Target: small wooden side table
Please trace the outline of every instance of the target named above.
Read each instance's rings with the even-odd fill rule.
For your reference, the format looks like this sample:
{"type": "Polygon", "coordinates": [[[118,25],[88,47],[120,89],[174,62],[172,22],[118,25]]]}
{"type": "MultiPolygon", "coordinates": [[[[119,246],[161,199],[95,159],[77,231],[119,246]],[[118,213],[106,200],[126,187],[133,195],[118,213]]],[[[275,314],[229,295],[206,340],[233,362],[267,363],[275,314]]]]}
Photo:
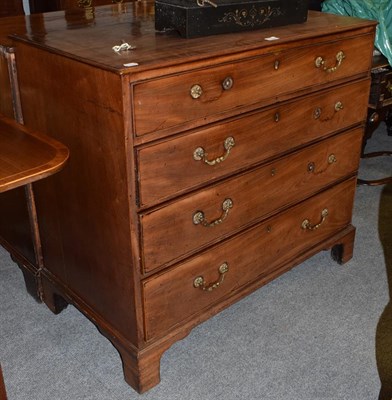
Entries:
{"type": "Polygon", "coordinates": [[[0,115],[0,193],[20,186],[29,184],[53,174],[61,169],[64,165],[69,156],[69,152],[66,146],[48,137],[29,130],[25,127],[17,122],[0,115]]]}
{"type": "MultiPolygon", "coordinates": [[[[368,108],[368,117],[363,142],[361,158],[370,158],[384,156],[391,156],[392,152],[387,150],[375,152],[366,153],[365,149],[367,142],[372,136],[377,127],[384,121],[386,125],[388,135],[392,137],[392,69],[385,57],[381,55],[373,57],[373,64],[371,74],[371,89],[368,108]]],[[[380,179],[368,180],[358,179],[358,184],[374,186],[385,184],[392,182],[392,176],[380,179]]]]}
{"type": "MultiPolygon", "coordinates": [[[[58,171],[63,167],[69,156],[69,152],[66,146],[46,136],[30,131],[24,126],[11,119],[0,115],[0,193],[16,188],[20,186],[29,185],[38,180],[46,177],[58,171]]],[[[0,364],[0,400],[6,400],[7,398],[4,381],[0,364]]]]}

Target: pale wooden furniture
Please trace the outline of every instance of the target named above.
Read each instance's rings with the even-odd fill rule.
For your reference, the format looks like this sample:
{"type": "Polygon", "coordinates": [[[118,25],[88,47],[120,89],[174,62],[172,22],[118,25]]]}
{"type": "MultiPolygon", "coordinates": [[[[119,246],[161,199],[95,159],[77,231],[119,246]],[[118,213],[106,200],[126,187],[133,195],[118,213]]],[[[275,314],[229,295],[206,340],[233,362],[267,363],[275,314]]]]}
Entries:
{"type": "Polygon", "coordinates": [[[51,138],[28,130],[22,125],[5,117],[0,116],[0,193],[9,190],[32,183],[55,173],[63,167],[69,155],[68,149],[64,146],[51,138]]]}
{"type": "Polygon", "coordinates": [[[66,147],[46,136],[22,127],[23,121],[23,115],[20,100],[15,54],[9,34],[13,33],[25,33],[27,24],[32,23],[36,30],[44,30],[44,22],[42,16],[38,16],[32,20],[27,16],[18,16],[23,13],[22,1],[8,1],[1,6],[2,16],[13,16],[0,19],[0,124],[1,132],[0,161],[1,165],[0,202],[0,242],[7,249],[12,249],[12,257],[20,265],[25,267],[21,270],[24,274],[27,290],[39,301],[39,289],[38,272],[42,265],[42,258],[34,195],[32,183],[38,179],[48,176],[62,168],[68,153],[66,147]]]}
{"type": "MultiPolygon", "coordinates": [[[[53,139],[29,130],[11,118],[19,118],[22,123],[19,105],[18,87],[15,79],[17,74],[11,70],[15,67],[13,50],[6,46],[11,43],[6,36],[14,21],[21,27],[20,18],[8,18],[4,24],[0,23],[0,101],[1,105],[0,110],[0,193],[20,188],[22,192],[18,192],[16,197],[17,203],[12,206],[14,212],[18,212],[20,204],[27,215],[25,226],[35,223],[28,216],[28,195],[31,191],[31,184],[36,181],[47,177],[60,170],[64,165],[69,155],[68,149],[53,139]],[[26,197],[18,195],[18,193],[23,193],[23,186],[26,192],[26,197]]],[[[23,14],[22,1],[3,1],[0,7],[0,17],[23,14]]],[[[7,395],[2,370],[0,364],[0,400],[7,400],[7,395]]],[[[25,273],[27,286],[31,275],[25,273]]],[[[8,203],[5,213],[9,211],[8,203]]],[[[12,245],[17,246],[16,241],[12,245]]],[[[16,246],[13,251],[17,251],[16,246]]]]}
{"type": "Polygon", "coordinates": [[[334,258],[342,264],[352,257],[355,229],[350,222],[370,84],[370,72],[375,24],[368,21],[311,12],[307,24],[185,41],[174,34],[155,34],[153,14],[140,13],[140,3],[131,3],[117,13],[112,6],[96,8],[94,24],[75,20],[68,26],[58,14],[44,15],[45,29],[26,27],[26,34],[13,35],[16,50],[21,101],[25,125],[52,136],[70,149],[68,168],[34,186],[44,259],[38,274],[41,298],[56,313],[71,302],[90,318],[121,353],[126,381],[141,393],[159,383],[160,358],[164,351],[198,324],[319,251],[331,248],[334,258]],[[135,48],[116,52],[113,48],[123,40],[135,48]]]}
{"type": "MultiPolygon", "coordinates": [[[[0,193],[23,186],[29,187],[32,183],[49,176],[57,172],[64,166],[69,154],[68,150],[65,146],[50,138],[28,130],[23,126],[11,119],[0,115],[0,193]]],[[[1,364],[0,366],[0,400],[7,400],[6,390],[2,373],[1,364]]]]}

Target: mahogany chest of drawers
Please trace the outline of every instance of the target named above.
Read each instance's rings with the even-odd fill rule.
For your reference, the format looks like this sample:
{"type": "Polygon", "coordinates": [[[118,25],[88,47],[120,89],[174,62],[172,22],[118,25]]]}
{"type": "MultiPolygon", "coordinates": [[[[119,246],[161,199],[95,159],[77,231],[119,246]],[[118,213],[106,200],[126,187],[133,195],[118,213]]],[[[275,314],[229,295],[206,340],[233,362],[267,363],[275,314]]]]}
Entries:
{"type": "Polygon", "coordinates": [[[45,30],[31,22],[25,34],[14,36],[24,123],[47,134],[52,133],[70,149],[70,159],[64,171],[34,186],[43,264],[37,271],[39,296],[56,313],[68,303],[74,304],[109,338],[121,354],[126,380],[140,393],[159,383],[159,362],[164,351],[201,322],[321,250],[331,249],[336,260],[343,263],[352,257],[355,228],[350,224],[369,90],[375,23],[367,21],[311,12],[307,23],[272,29],[189,40],[155,33],[153,16],[138,15],[136,4],[127,4],[119,14],[111,6],[96,8],[95,24],[85,29],[82,21],[75,21],[68,27],[57,13],[44,15],[45,30]],[[121,38],[135,49],[114,51],[112,47],[121,44],[121,38]]]}

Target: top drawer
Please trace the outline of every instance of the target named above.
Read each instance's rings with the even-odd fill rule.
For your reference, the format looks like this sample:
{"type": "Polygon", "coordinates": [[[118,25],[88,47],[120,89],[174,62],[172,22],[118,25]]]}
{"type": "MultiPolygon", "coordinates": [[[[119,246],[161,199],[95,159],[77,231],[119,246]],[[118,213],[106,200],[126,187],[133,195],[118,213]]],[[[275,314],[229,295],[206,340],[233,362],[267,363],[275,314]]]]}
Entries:
{"type": "Polygon", "coordinates": [[[366,73],[370,67],[371,57],[366,57],[373,42],[373,35],[368,35],[287,50],[278,53],[265,55],[231,63],[214,65],[207,68],[136,83],[133,88],[135,134],[138,136],[175,127],[177,131],[193,120],[193,126],[202,124],[206,117],[244,107],[248,107],[261,102],[269,104],[279,100],[279,96],[287,96],[296,91],[362,73],[366,73]]]}

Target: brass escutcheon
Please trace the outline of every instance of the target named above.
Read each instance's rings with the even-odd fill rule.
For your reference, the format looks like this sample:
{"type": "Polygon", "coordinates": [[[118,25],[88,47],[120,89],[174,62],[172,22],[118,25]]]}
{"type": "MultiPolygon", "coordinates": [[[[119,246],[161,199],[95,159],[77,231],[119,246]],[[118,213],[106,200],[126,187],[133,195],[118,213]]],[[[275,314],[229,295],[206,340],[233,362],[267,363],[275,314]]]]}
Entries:
{"type": "Polygon", "coordinates": [[[209,222],[205,220],[205,216],[203,211],[197,211],[193,216],[193,222],[195,225],[199,225],[199,224],[205,227],[212,227],[220,224],[227,218],[229,211],[233,206],[233,201],[229,198],[224,200],[222,204],[222,208],[223,212],[219,218],[211,222],[209,222]]]}
{"type": "Polygon", "coordinates": [[[199,288],[205,291],[211,292],[212,290],[216,289],[221,285],[224,280],[225,274],[229,271],[229,267],[227,262],[224,262],[219,268],[218,270],[219,274],[219,279],[215,282],[208,285],[205,283],[205,279],[201,276],[196,277],[193,282],[193,286],[196,288],[199,288]]]}
{"type": "Polygon", "coordinates": [[[310,172],[314,172],[315,170],[315,163],[313,162],[309,162],[307,167],[307,171],[310,172]]]}
{"type": "Polygon", "coordinates": [[[308,218],[302,221],[301,228],[304,230],[311,230],[311,231],[319,229],[320,227],[326,219],[329,213],[327,208],[326,208],[322,210],[321,214],[321,218],[320,222],[312,226],[308,218]]]}
{"type": "Polygon", "coordinates": [[[201,86],[197,84],[195,85],[193,85],[190,90],[190,94],[193,99],[197,99],[200,98],[203,93],[203,90],[201,86]]]}
{"type": "Polygon", "coordinates": [[[315,109],[313,113],[313,118],[315,119],[319,119],[321,115],[322,109],[319,107],[315,108],[315,109]]]}
{"type": "Polygon", "coordinates": [[[324,72],[330,73],[334,72],[340,67],[342,63],[345,58],[345,55],[343,51],[339,51],[336,55],[336,61],[335,66],[331,67],[329,67],[325,66],[325,60],[320,56],[315,59],[315,65],[317,68],[321,68],[324,72]]]}
{"type": "Polygon", "coordinates": [[[199,161],[203,160],[204,162],[205,163],[211,166],[215,165],[224,161],[229,155],[231,150],[235,145],[235,141],[233,137],[229,136],[225,140],[223,144],[225,150],[225,154],[213,160],[207,160],[208,154],[203,147],[199,147],[194,150],[193,157],[195,161],[199,161]]]}
{"type": "Polygon", "coordinates": [[[234,83],[233,78],[229,76],[230,77],[226,77],[222,83],[222,86],[224,90],[228,90],[231,89],[234,83]]]}

